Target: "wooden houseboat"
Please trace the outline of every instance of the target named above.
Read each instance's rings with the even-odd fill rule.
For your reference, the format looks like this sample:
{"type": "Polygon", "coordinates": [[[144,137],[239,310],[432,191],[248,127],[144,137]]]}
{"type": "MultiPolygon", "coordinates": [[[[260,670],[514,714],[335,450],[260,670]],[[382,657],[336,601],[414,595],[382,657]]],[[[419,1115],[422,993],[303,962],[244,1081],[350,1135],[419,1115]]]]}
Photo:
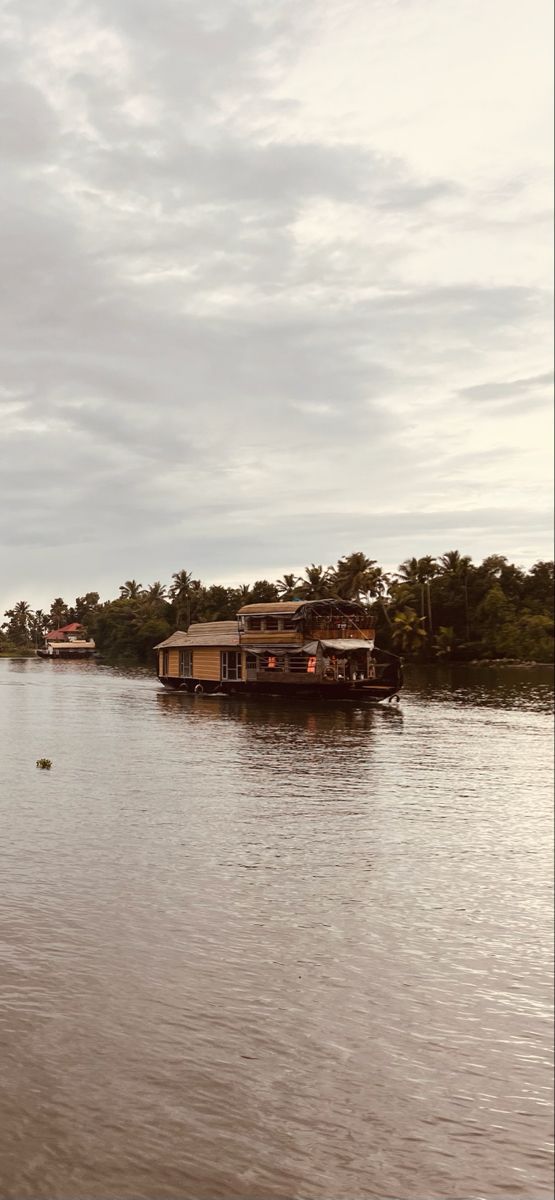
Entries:
{"type": "Polygon", "coordinates": [[[186,632],[178,631],[155,647],[158,655],[158,677],[165,687],[199,693],[204,692],[291,694],[324,698],[381,700],[393,697],[402,685],[401,661],[397,656],[377,649],[365,609],[357,602],[338,600],[249,603],[239,610],[236,620],[192,624],[186,632]]]}
{"type": "Polygon", "coordinates": [[[87,633],[83,625],[77,622],[73,622],[61,628],[51,631],[45,635],[45,642],[42,648],[37,649],[37,655],[48,659],[92,657],[96,655],[96,648],[94,640],[88,638],[87,633]]]}

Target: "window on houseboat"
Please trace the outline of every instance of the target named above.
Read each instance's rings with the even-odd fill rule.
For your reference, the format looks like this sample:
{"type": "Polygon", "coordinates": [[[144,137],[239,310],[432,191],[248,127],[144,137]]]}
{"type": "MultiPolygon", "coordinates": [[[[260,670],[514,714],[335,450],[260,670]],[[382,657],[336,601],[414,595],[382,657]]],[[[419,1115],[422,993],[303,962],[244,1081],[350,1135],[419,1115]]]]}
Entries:
{"type": "Polygon", "coordinates": [[[169,650],[163,650],[161,656],[161,674],[165,676],[169,675],[169,650]]]}
{"type": "Polygon", "coordinates": [[[181,649],[179,653],[179,675],[182,677],[191,677],[193,673],[192,666],[192,650],[181,649]]]}
{"type": "Polygon", "coordinates": [[[279,621],[277,617],[267,616],[264,623],[266,630],[279,630],[279,621]]]}
{"type": "Polygon", "coordinates": [[[258,661],[256,655],[248,654],[246,656],[246,671],[256,670],[258,666],[258,661]]]}
{"type": "Polygon", "coordinates": [[[263,629],[263,619],[260,617],[246,617],[246,623],[247,629],[255,631],[263,629]]]}
{"type": "Polygon", "coordinates": [[[221,653],[221,678],[228,681],[241,679],[241,653],[234,651],[229,651],[221,653]]]}

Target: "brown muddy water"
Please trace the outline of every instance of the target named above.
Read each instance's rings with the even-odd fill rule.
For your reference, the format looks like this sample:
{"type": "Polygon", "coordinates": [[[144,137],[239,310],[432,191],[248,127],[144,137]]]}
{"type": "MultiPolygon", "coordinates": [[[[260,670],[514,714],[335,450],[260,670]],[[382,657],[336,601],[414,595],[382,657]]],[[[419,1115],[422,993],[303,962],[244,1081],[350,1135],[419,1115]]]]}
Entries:
{"type": "Polygon", "coordinates": [[[221,1197],[413,1200],[553,1197],[551,1162],[551,672],[539,669],[462,669],[411,673],[400,710],[164,694],[155,680],[91,664],[0,661],[0,1197],[4,1200],[214,1200],[221,1197]],[[53,759],[50,773],[34,767],[40,755],[53,759]]]}

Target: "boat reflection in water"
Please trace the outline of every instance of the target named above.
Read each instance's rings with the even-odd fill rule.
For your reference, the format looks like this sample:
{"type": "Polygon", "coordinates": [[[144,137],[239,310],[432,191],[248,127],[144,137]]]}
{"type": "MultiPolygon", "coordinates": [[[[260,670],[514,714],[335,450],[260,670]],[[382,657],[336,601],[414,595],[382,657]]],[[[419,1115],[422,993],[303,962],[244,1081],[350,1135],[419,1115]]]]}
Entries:
{"type": "Polygon", "coordinates": [[[385,725],[398,734],[403,732],[403,710],[395,704],[374,705],[343,702],[334,703],[285,699],[212,695],[193,696],[178,692],[161,691],[156,694],[157,708],[164,718],[183,726],[192,746],[209,735],[207,727],[213,726],[215,739],[221,738],[228,744],[232,738],[237,759],[250,771],[256,771],[261,779],[277,784],[281,776],[274,771],[279,762],[288,779],[288,787],[295,789],[304,778],[312,789],[318,779],[321,796],[331,792],[338,800],[338,781],[345,779],[345,800],[353,790],[353,781],[357,779],[356,790],[360,786],[367,787],[369,776],[372,772],[376,737],[385,725]]]}

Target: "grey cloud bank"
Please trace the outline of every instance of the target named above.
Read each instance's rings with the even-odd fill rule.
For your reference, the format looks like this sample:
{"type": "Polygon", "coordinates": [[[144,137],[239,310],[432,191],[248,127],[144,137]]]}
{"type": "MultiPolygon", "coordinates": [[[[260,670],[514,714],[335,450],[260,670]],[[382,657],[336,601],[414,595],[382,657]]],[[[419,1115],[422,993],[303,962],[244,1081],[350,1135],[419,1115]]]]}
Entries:
{"type": "MultiPolygon", "coordinates": [[[[426,25],[410,6],[331,0],[326,5],[260,2],[62,3],[16,0],[3,6],[0,140],[3,165],[2,255],[6,282],[2,300],[0,538],[4,605],[25,595],[36,604],[63,590],[70,597],[92,586],[112,595],[124,577],[164,578],[183,565],[210,580],[240,581],[332,559],[359,547],[390,567],[411,553],[440,553],[453,545],[478,557],[497,550],[526,565],[550,554],[550,278],[545,230],[549,88],[535,84],[548,8],[536,3],[537,44],[522,48],[521,95],[531,125],[546,135],[514,147],[511,162],[496,154],[512,114],[490,115],[482,138],[479,112],[463,96],[477,151],[462,137],[459,156],[433,151],[441,83],[429,111],[411,103],[435,24],[445,57],[465,54],[457,47],[475,6],[463,0],[447,33],[437,4],[425,0],[426,25]],[[348,90],[363,58],[381,44],[396,84],[380,98],[348,90]],[[400,49],[412,37],[414,72],[409,79],[396,72],[396,35],[400,49]],[[344,105],[326,117],[331,60],[344,105]],[[433,168],[422,167],[427,129],[433,168]],[[418,154],[406,148],[411,123],[418,154]]],[[[490,38],[510,19],[506,4],[493,1],[490,38]]],[[[496,64],[495,95],[513,83],[496,64]]]]}

